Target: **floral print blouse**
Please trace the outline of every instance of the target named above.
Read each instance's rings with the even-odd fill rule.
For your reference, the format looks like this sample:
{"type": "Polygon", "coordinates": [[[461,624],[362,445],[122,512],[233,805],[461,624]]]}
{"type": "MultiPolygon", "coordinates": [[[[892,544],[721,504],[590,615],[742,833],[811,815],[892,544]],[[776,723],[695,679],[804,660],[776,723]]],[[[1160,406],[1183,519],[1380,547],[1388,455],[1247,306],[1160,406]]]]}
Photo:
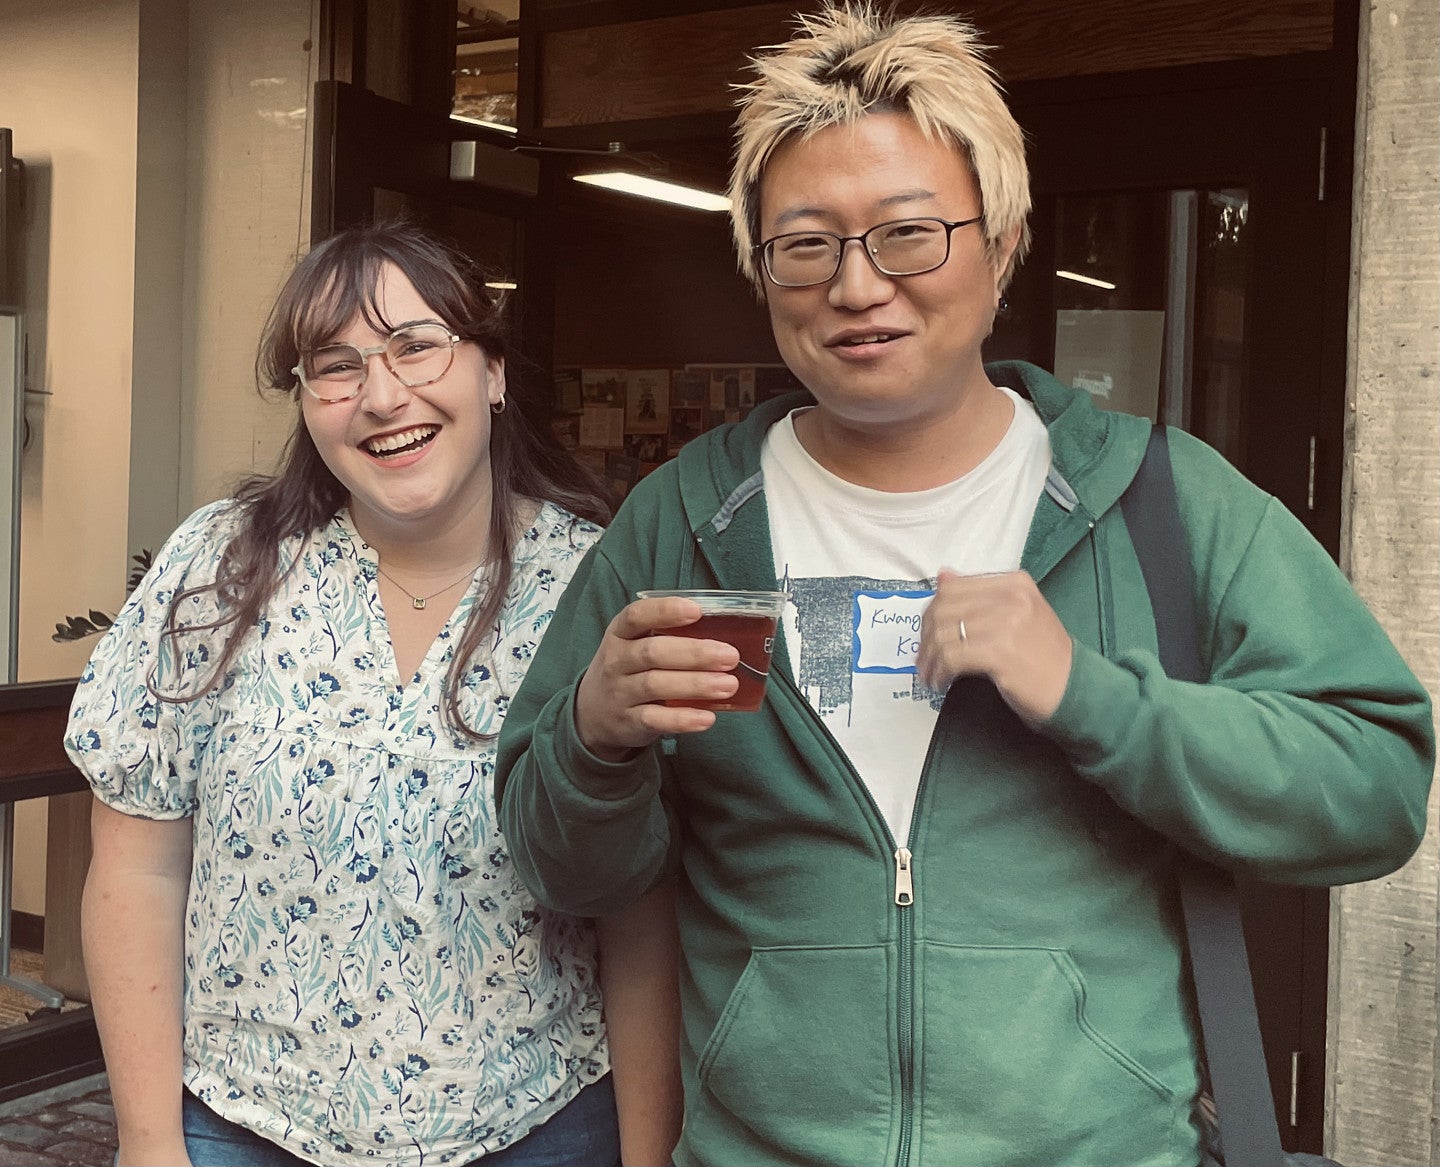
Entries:
{"type": "MultiPolygon", "coordinates": [[[[237,523],[234,504],[217,502],[180,526],[95,652],[77,687],[66,746],[102,801],[125,813],[155,819],[194,818],[194,854],[185,923],[184,1080],[189,1089],[223,1117],[269,1138],[307,1161],[326,1165],[462,1163],[517,1141],[609,1069],[590,925],[540,909],[515,875],[493,811],[494,739],[478,743],[454,733],[443,717],[442,687],[459,634],[484,582],[481,571],[411,680],[400,685],[377,585],[377,556],[342,511],[323,528],[281,544],[282,583],[216,692],[175,704],[154,697],[192,693],[208,678],[223,642],[216,632],[195,632],[161,643],[170,601],[179,588],[209,582],[237,523]]],[[[517,547],[513,578],[496,632],[467,673],[459,706],[468,726],[494,734],[575,568],[600,529],[547,502],[517,547]]],[[[180,624],[197,627],[215,616],[213,593],[181,602],[180,624]]]]}

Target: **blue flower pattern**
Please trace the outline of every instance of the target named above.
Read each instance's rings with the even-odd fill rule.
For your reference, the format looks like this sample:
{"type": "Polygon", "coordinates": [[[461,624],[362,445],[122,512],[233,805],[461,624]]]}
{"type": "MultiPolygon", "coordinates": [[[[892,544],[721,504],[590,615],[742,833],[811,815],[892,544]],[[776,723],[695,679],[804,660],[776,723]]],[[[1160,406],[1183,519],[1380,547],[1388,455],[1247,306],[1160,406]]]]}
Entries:
{"type": "MultiPolygon", "coordinates": [[[[494,743],[466,740],[445,724],[441,690],[461,628],[484,583],[481,572],[413,678],[400,685],[376,582],[376,557],[343,511],[321,529],[282,544],[280,564],[294,564],[216,691],[184,703],[156,702],[146,683],[167,694],[193,693],[207,678],[223,642],[212,632],[187,633],[172,647],[159,641],[171,596],[210,579],[235,528],[234,505],[219,502],[196,513],[174,534],[86,666],[72,709],[66,747],[101,799],[123,812],[161,819],[194,816],[195,855],[185,922],[185,1082],[225,1118],[259,1132],[307,1161],[337,1167],[361,1161],[414,1167],[466,1161],[521,1139],[609,1069],[591,931],[586,923],[540,909],[513,870],[493,812],[494,743]]],[[[466,678],[460,708],[472,728],[495,733],[564,587],[600,529],[547,502],[517,547],[514,578],[496,629],[466,678]]],[[[209,593],[182,603],[181,624],[200,625],[217,615],[209,593]]]]}

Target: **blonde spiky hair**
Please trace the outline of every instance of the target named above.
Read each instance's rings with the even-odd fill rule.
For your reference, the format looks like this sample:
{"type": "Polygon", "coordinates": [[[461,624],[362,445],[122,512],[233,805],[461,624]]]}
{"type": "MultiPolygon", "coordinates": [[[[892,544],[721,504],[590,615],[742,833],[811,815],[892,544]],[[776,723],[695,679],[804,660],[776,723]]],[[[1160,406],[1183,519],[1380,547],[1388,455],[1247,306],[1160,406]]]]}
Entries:
{"type": "Polygon", "coordinates": [[[798,16],[796,34],[784,44],[764,48],[750,59],[755,79],[739,85],[735,159],[729,189],[733,230],[740,269],[763,296],[764,289],[755,246],[759,238],[760,184],[774,150],[796,135],[808,136],[831,125],[854,123],[870,113],[906,112],[926,136],[940,135],[964,152],[981,189],[984,238],[992,260],[1000,258],[1005,240],[1018,229],[1018,243],[998,281],[1003,291],[1029,246],[1028,214],[1031,206],[1023,135],[1005,103],[996,76],[983,55],[987,51],[973,26],[956,17],[940,15],[905,17],[883,15],[871,0],[829,0],[819,13],[798,16]]]}

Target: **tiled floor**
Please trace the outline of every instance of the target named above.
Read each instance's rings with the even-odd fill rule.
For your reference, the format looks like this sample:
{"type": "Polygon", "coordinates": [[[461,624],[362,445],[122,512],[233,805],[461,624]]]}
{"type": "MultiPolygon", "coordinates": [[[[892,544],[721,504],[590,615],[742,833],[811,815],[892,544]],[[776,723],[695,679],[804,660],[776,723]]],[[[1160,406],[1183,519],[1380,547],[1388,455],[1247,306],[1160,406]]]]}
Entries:
{"type": "Polygon", "coordinates": [[[106,1076],[101,1074],[0,1105],[0,1163],[5,1167],[111,1167],[115,1152],[115,1123],[106,1076]]]}

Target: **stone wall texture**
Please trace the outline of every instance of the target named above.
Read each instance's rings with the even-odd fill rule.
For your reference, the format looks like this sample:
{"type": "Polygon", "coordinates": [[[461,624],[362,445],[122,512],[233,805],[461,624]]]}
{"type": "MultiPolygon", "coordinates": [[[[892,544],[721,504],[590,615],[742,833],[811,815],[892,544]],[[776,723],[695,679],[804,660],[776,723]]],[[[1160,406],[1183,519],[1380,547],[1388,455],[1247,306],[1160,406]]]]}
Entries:
{"type": "MultiPolygon", "coordinates": [[[[1433,0],[1375,0],[1361,5],[1348,378],[1346,511],[1341,563],[1433,696],[1440,687],[1440,6],[1433,0]]],[[[1440,942],[1440,837],[1437,833],[1437,799],[1432,791],[1429,833],[1411,864],[1387,879],[1336,890],[1332,898],[1327,1152],[1349,1164],[1440,1165],[1440,1045],[1437,1041],[1437,946],[1440,942]]]]}

